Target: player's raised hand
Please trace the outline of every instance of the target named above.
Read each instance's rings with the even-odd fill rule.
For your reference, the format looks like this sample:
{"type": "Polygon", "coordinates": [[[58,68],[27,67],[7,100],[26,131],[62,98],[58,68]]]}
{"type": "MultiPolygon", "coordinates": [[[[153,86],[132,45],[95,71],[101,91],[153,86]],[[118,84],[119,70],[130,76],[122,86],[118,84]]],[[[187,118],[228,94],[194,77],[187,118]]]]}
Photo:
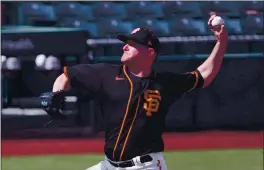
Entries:
{"type": "Polygon", "coordinates": [[[228,33],[225,27],[224,22],[222,18],[216,15],[212,15],[209,19],[208,21],[208,25],[209,27],[216,37],[217,41],[227,41],[228,37],[228,33]]]}

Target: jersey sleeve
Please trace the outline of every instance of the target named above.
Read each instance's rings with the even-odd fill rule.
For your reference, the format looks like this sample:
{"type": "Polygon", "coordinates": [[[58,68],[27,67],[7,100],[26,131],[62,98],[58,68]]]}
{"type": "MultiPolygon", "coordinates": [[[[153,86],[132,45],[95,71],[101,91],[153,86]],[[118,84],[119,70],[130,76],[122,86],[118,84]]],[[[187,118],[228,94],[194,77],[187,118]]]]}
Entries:
{"type": "Polygon", "coordinates": [[[175,81],[171,83],[175,85],[175,87],[179,93],[184,94],[189,92],[193,90],[198,88],[202,88],[204,83],[204,80],[202,76],[198,70],[196,70],[192,72],[188,72],[179,74],[175,74],[173,78],[170,80],[175,81]]]}
{"type": "Polygon", "coordinates": [[[69,67],[64,67],[64,73],[68,78],[70,82],[71,88],[73,88],[77,90],[78,91],[83,91],[83,93],[94,94],[98,92],[101,86],[102,79],[100,75],[100,73],[102,70],[102,66],[98,64],[81,64],[77,65],[69,67]]]}

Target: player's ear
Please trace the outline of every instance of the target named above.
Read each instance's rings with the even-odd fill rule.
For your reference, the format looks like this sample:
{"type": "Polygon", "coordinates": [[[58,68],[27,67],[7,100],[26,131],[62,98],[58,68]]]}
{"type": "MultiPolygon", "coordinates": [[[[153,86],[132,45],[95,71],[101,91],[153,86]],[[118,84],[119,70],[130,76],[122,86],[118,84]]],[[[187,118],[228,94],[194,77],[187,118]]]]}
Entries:
{"type": "Polygon", "coordinates": [[[155,50],[153,48],[149,48],[150,55],[153,56],[155,55],[155,50]]]}

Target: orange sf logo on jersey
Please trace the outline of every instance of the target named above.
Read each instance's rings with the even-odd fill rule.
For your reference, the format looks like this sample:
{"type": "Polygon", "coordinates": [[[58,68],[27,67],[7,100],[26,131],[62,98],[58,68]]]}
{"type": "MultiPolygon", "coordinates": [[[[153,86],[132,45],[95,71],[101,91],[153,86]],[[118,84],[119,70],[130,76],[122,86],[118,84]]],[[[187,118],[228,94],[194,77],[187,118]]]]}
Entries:
{"type": "Polygon", "coordinates": [[[144,97],[146,101],[146,103],[144,103],[144,108],[147,112],[146,113],[147,116],[152,116],[153,111],[154,112],[157,112],[158,111],[161,99],[161,96],[159,91],[157,90],[146,90],[144,93],[144,97]]]}

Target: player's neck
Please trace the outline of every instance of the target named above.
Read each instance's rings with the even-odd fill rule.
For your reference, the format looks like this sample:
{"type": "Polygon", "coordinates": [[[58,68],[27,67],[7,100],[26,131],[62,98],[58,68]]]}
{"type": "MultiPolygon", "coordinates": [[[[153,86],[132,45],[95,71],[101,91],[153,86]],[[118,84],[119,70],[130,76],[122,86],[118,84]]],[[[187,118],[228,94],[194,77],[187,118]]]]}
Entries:
{"type": "Polygon", "coordinates": [[[141,67],[137,65],[138,66],[130,66],[132,65],[128,66],[128,71],[135,76],[140,77],[142,78],[147,77],[151,74],[152,70],[152,67],[151,66],[147,66],[141,67]]]}

